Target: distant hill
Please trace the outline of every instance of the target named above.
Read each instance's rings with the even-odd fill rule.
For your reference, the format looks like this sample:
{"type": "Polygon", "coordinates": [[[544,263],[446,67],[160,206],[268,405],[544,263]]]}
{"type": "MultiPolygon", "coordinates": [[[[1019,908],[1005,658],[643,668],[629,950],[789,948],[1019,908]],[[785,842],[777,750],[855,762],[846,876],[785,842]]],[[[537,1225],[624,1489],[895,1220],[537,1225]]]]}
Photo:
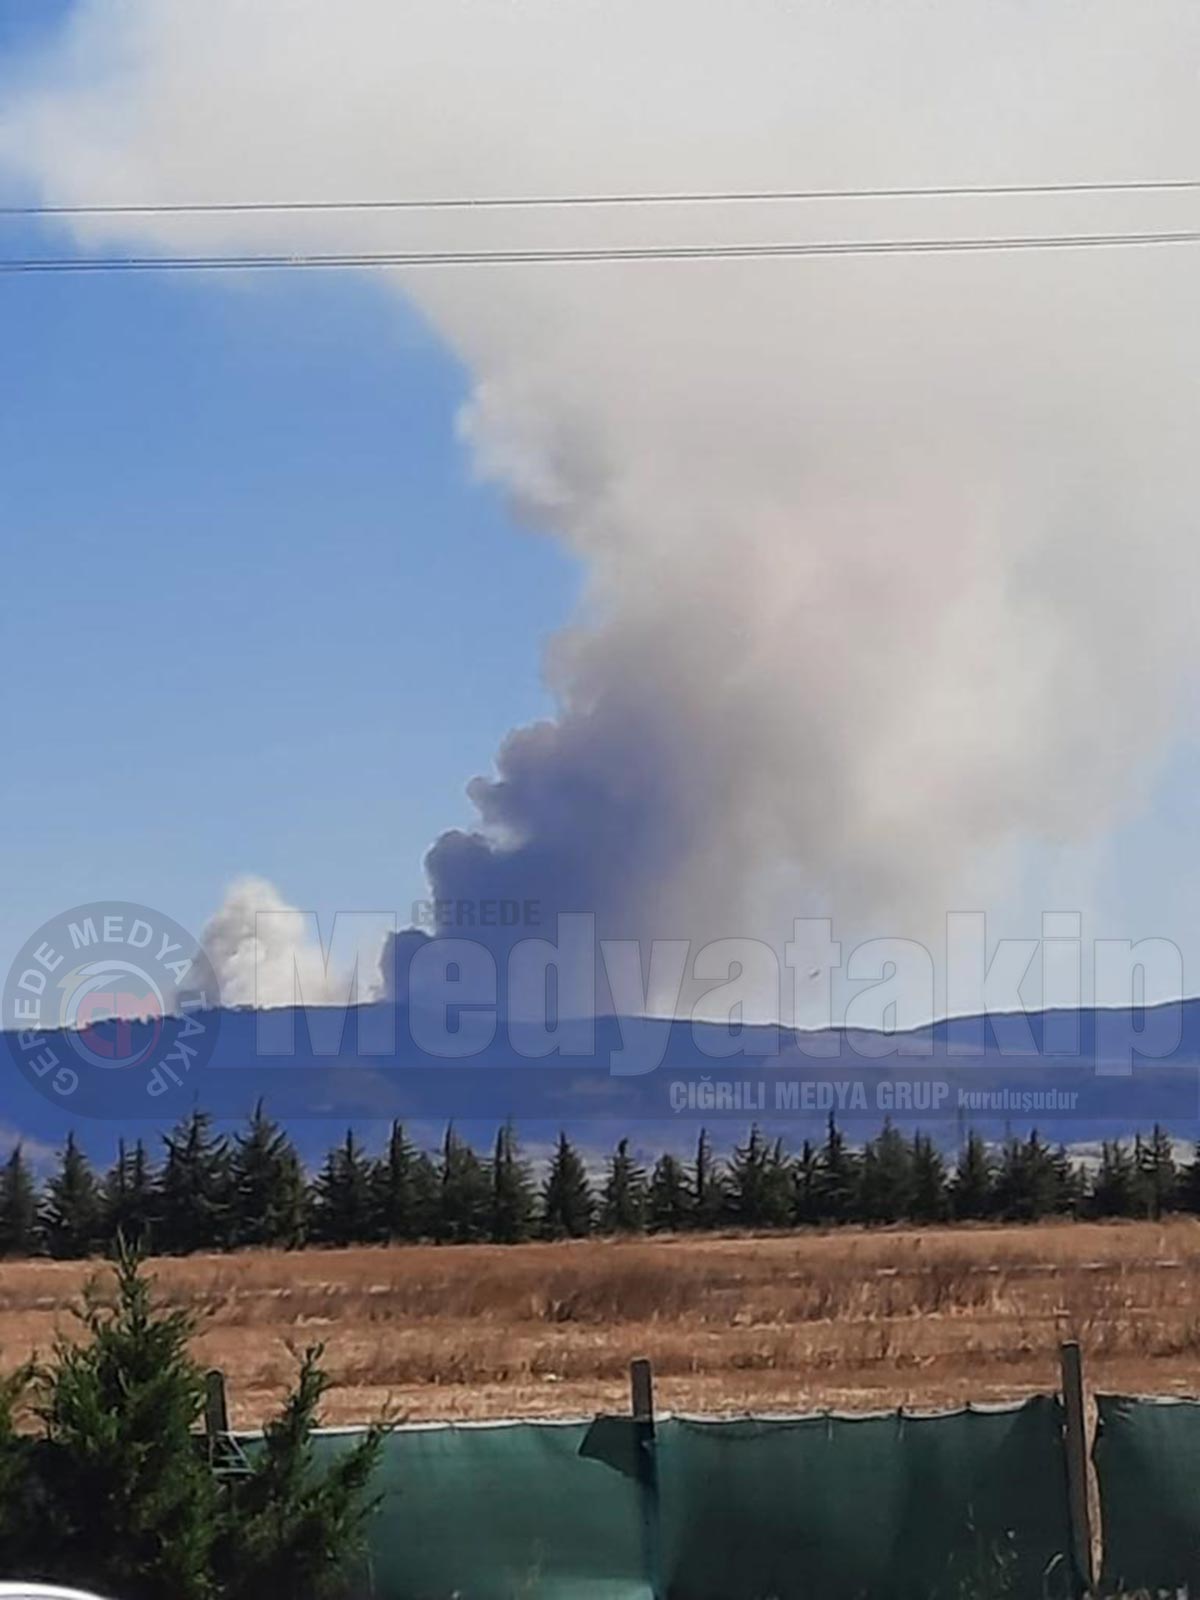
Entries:
{"type": "MultiPolygon", "coordinates": [[[[1138,1013],[1093,1009],[957,1019],[890,1036],[834,1029],[803,1034],[775,1027],[747,1026],[735,1042],[717,1026],[659,1019],[605,1017],[570,1025],[577,1055],[532,1057],[517,1024],[500,1023],[493,1041],[472,1060],[442,1060],[418,1048],[422,1019],[398,1004],[336,1010],[224,1010],[204,1015],[217,1034],[212,1059],[181,1084],[153,1097],[136,1071],[92,1069],[72,1096],[55,1098],[16,1069],[15,1037],[2,1034],[8,1057],[0,1103],[0,1128],[40,1143],[56,1144],[73,1125],[88,1148],[107,1153],[120,1133],[163,1129],[195,1103],[222,1119],[241,1120],[261,1095],[310,1157],[322,1151],[344,1126],[400,1117],[430,1134],[450,1118],[481,1144],[509,1116],[533,1139],[564,1126],[586,1147],[606,1147],[623,1131],[644,1147],[686,1147],[705,1123],[719,1145],[733,1143],[753,1120],[795,1144],[823,1129],[830,1108],[853,1139],[867,1136],[887,1116],[908,1127],[918,1125],[951,1147],[970,1126],[993,1138],[1037,1126],[1050,1140],[1079,1145],[1163,1123],[1179,1139],[1195,1139],[1200,1128],[1200,999],[1138,1013]],[[660,1066],[632,1077],[611,1070],[611,1057],[629,1046],[660,1066]],[[1148,1055],[1127,1060],[1138,1026],[1148,1055]],[[291,1038],[293,1054],[262,1054],[263,1043],[274,1048],[291,1038]]],[[[47,1041],[70,1059],[70,1042],[51,1034],[47,1041]]]]}

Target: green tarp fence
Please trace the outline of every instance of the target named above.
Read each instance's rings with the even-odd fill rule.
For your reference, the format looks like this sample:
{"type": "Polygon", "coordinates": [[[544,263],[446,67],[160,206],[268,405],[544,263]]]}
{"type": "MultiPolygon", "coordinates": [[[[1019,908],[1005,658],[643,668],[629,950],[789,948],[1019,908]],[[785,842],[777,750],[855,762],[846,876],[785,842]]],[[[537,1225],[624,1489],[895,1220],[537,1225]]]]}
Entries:
{"type": "MultiPolygon", "coordinates": [[[[513,1600],[517,1597],[695,1600],[811,1600],[979,1600],[990,1595],[1045,1600],[1074,1593],[1061,1409],[1053,1397],[1037,1397],[1017,1407],[972,1409],[934,1416],[899,1414],[721,1421],[661,1420],[651,1454],[628,1417],[569,1423],[532,1422],[400,1429],[388,1437],[376,1487],[385,1497],[370,1532],[373,1593],[384,1600],[513,1600]]],[[[320,1447],[338,1449],[339,1435],[326,1434],[320,1447]]]]}
{"type": "Polygon", "coordinates": [[[975,1410],[930,1417],[906,1415],[712,1423],[674,1422],[663,1431],[659,1455],[664,1593],[690,1600],[753,1600],[767,1596],[819,1596],[823,1600],[919,1600],[947,1597],[1065,1595],[1072,1592],[1069,1519],[1060,1406],[1044,1396],[1013,1410],[975,1410]]]}
{"type": "Polygon", "coordinates": [[[1101,1587],[1106,1593],[1138,1590],[1200,1593],[1200,1402],[1148,1399],[1097,1395],[1098,1427],[1093,1453],[1099,1488],[1103,1544],[1101,1587]]]}

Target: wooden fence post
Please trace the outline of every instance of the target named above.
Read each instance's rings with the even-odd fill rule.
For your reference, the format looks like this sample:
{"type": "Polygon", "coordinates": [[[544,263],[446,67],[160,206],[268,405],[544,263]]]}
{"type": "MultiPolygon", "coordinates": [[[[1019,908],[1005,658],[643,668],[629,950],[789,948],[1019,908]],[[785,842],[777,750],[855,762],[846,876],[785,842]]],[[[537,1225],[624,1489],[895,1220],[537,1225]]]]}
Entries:
{"type": "Polygon", "coordinates": [[[226,1384],[224,1374],[218,1369],[210,1369],[204,1375],[204,1426],[210,1465],[217,1477],[242,1476],[250,1471],[249,1464],[241,1445],[230,1429],[226,1384]]]}
{"type": "Polygon", "coordinates": [[[218,1369],[210,1369],[204,1375],[204,1423],[211,1458],[216,1455],[221,1440],[230,1434],[227,1396],[224,1374],[218,1369]]]}
{"type": "Polygon", "coordinates": [[[635,1432],[639,1481],[642,1492],[643,1554],[647,1578],[653,1597],[657,1600],[661,1590],[659,1575],[659,1524],[658,1481],[652,1364],[647,1358],[637,1358],[630,1363],[631,1409],[635,1432]]]}
{"type": "Polygon", "coordinates": [[[1068,1341],[1060,1346],[1061,1386],[1065,1417],[1065,1448],[1073,1553],[1077,1571],[1089,1593],[1094,1587],[1093,1557],[1088,1495],[1088,1467],[1081,1352],[1078,1342],[1068,1341]]]}
{"type": "Polygon", "coordinates": [[[648,1359],[640,1358],[632,1360],[630,1370],[631,1396],[631,1409],[634,1420],[648,1428],[650,1437],[653,1437],[654,1425],[654,1410],[652,1365],[648,1359]]]}

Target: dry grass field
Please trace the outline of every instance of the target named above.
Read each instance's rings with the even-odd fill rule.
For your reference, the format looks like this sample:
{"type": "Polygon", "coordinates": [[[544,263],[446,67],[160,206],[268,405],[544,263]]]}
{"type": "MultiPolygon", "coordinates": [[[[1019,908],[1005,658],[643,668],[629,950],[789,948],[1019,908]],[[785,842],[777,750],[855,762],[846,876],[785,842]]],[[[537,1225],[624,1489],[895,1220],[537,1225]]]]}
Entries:
{"type": "MultiPolygon", "coordinates": [[[[153,1263],[161,1294],[203,1318],[196,1354],[227,1372],[235,1425],[256,1423],[288,1384],[299,1348],[321,1339],[335,1386],[325,1412],[329,1422],[365,1421],[383,1412],[410,1419],[566,1414],[626,1408],[628,1362],[641,1354],[654,1360],[658,1403],[665,1409],[709,1412],[942,1405],[1009,1398],[1056,1385],[1058,1341],[1080,1338],[1091,1385],[1127,1392],[1184,1393],[1200,1389],[1200,1222],[1178,1219],[1166,1223],[838,1232],[770,1237],[670,1238],[507,1247],[406,1247],[197,1257],[153,1263]]],[[[98,1265],[33,1262],[0,1266],[0,1365],[8,1369],[76,1326],[68,1309],[98,1265]]]]}

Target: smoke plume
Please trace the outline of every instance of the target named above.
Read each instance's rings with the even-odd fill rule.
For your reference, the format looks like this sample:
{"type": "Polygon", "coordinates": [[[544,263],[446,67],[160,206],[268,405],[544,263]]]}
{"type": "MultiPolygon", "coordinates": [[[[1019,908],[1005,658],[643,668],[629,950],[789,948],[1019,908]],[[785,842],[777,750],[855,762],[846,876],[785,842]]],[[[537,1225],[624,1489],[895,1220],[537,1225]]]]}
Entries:
{"type": "MultiPolygon", "coordinates": [[[[461,432],[481,474],[505,486],[523,519],[569,544],[588,572],[581,609],[547,651],[554,718],[507,735],[493,774],[472,784],[478,829],[439,838],[427,864],[438,897],[539,897],[546,909],[591,910],[611,934],[775,934],[786,910],[832,909],[845,923],[904,931],[928,915],[991,897],[1031,841],[1074,842],[1135,807],[1177,723],[1200,555],[1195,257],[1185,247],[940,256],[459,267],[394,276],[473,376],[461,432]]],[[[42,68],[4,110],[0,155],[46,201],[324,198],[979,184],[1189,176],[1200,127],[1195,81],[1200,12],[1176,0],[1153,7],[934,0],[918,8],[844,4],[509,0],[286,0],[87,0],[42,68]]],[[[1079,196],[545,212],[80,223],[82,244],[196,249],[492,247],[1115,231],[1194,226],[1196,201],[1185,196],[1079,196]]]]}

